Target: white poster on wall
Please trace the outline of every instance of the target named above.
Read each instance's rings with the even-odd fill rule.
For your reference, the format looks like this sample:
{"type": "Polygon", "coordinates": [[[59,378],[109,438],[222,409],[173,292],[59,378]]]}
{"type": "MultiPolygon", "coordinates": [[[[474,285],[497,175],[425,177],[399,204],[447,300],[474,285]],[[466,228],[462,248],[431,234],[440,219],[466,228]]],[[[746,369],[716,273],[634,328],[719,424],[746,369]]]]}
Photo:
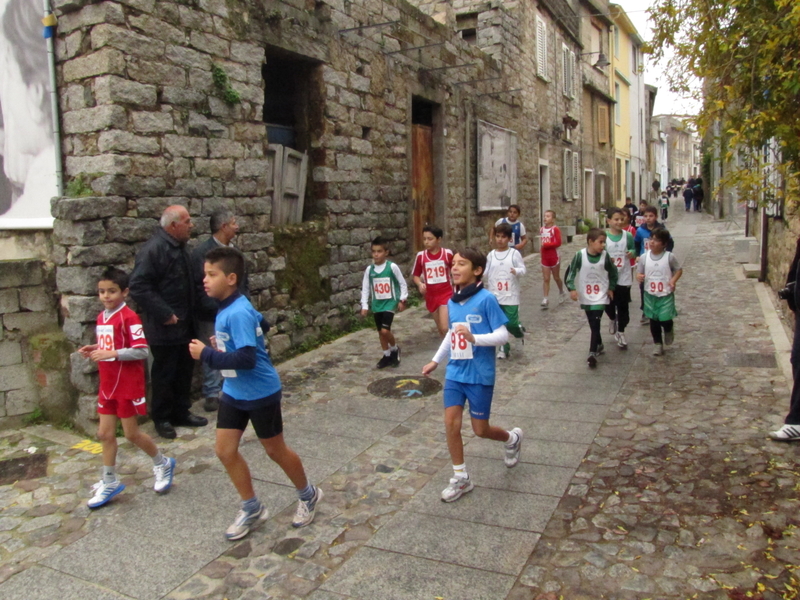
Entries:
{"type": "Polygon", "coordinates": [[[56,166],[47,49],[41,21],[43,13],[41,0],[0,0],[0,229],[50,228],[53,222],[50,211],[50,199],[57,194],[56,166]]]}
{"type": "Polygon", "coordinates": [[[502,210],[517,202],[517,133],[485,121],[478,120],[477,134],[478,138],[478,211],[502,210]]]}

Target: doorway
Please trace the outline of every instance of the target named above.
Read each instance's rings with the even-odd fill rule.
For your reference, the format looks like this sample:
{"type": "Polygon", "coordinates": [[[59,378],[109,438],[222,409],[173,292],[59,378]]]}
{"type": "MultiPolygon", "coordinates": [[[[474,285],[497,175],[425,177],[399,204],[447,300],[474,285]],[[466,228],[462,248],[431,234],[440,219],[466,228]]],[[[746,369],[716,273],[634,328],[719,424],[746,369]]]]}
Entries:
{"type": "Polygon", "coordinates": [[[584,208],[583,206],[584,217],[590,219],[594,219],[597,209],[595,201],[594,173],[592,169],[585,169],[584,174],[584,196],[584,208]]]}
{"type": "Polygon", "coordinates": [[[427,224],[434,224],[436,220],[436,212],[435,207],[436,201],[434,167],[434,115],[437,105],[414,96],[412,100],[412,200],[414,252],[423,250],[422,235],[422,228],[427,224]]]}

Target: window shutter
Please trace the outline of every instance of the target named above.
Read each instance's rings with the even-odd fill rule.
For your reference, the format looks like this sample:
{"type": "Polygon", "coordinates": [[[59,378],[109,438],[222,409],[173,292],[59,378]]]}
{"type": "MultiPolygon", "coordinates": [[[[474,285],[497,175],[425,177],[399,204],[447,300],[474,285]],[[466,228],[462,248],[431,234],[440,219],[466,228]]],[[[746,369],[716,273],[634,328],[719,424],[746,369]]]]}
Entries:
{"type": "Polygon", "coordinates": [[[563,178],[564,196],[567,200],[572,198],[572,186],[573,182],[572,171],[572,153],[568,150],[564,150],[563,169],[563,178]]]}
{"type": "Polygon", "coordinates": [[[547,50],[546,27],[546,23],[541,18],[537,16],[537,38],[536,42],[537,60],[537,74],[543,78],[547,78],[547,50]]]}
{"type": "Polygon", "coordinates": [[[575,98],[578,94],[579,86],[578,82],[579,76],[576,60],[576,54],[574,51],[570,51],[570,58],[571,74],[572,90],[571,97],[575,98]]]}
{"type": "Polygon", "coordinates": [[[573,198],[578,199],[581,197],[581,187],[580,166],[579,153],[573,151],[572,156],[572,166],[573,186],[572,190],[573,194],[573,198]]]}
{"type": "Polygon", "coordinates": [[[571,85],[571,78],[569,56],[569,51],[566,45],[562,45],[562,91],[564,96],[569,96],[571,85]]]}
{"type": "Polygon", "coordinates": [[[602,144],[609,143],[609,115],[608,106],[604,104],[598,104],[597,107],[598,143],[602,144]]]}

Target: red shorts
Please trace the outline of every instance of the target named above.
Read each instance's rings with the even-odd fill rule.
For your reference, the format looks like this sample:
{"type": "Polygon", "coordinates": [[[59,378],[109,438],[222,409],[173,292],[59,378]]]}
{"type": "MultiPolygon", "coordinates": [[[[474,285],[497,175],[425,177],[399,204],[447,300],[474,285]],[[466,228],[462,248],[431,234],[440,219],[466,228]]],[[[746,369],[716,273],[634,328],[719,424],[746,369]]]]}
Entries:
{"type": "Polygon", "coordinates": [[[547,249],[541,251],[541,263],[542,267],[549,268],[553,268],[559,265],[560,261],[560,257],[556,249],[547,249]]]}
{"type": "Polygon", "coordinates": [[[429,288],[426,290],[425,299],[427,310],[432,313],[438,310],[439,307],[446,306],[453,293],[452,288],[449,286],[443,286],[439,289],[433,289],[429,288]]]}
{"type": "Polygon", "coordinates": [[[114,415],[120,418],[128,418],[136,416],[145,416],[147,412],[146,402],[146,398],[124,400],[104,399],[98,398],[97,414],[114,415]]]}

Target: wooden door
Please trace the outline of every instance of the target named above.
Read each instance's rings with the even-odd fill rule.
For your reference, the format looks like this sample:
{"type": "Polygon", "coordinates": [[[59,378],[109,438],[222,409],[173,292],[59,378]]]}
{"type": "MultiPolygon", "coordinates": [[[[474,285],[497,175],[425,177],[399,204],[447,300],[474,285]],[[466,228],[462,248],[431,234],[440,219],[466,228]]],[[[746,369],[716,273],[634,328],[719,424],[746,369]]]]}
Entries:
{"type": "Polygon", "coordinates": [[[412,192],[414,252],[423,250],[422,237],[422,228],[426,224],[435,222],[435,195],[434,188],[432,127],[424,125],[413,124],[412,129],[412,192]]]}

